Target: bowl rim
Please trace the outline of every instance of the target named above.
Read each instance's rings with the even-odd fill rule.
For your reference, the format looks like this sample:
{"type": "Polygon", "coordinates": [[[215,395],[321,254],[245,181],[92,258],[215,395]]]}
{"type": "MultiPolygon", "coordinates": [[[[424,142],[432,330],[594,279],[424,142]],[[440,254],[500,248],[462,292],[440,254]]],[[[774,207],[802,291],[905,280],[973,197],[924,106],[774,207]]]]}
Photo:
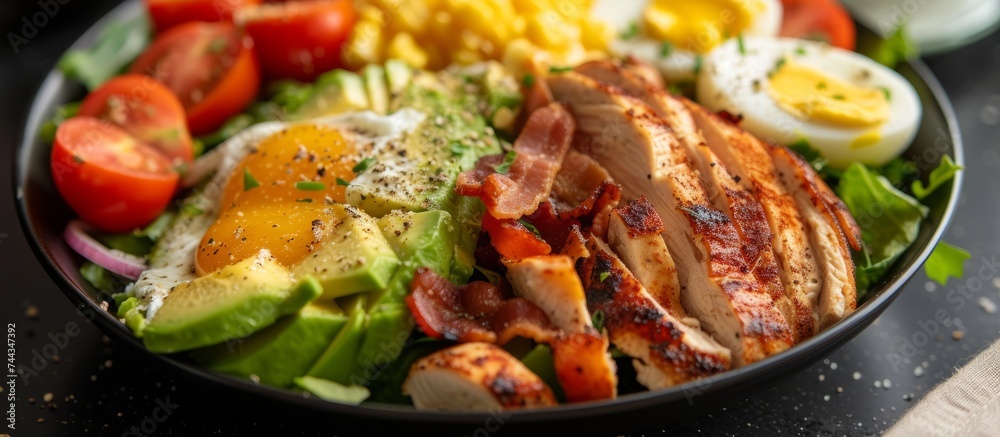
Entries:
{"type": "MultiPolygon", "coordinates": [[[[171,356],[149,352],[115,316],[100,307],[86,292],[75,287],[65,272],[48,254],[45,243],[40,240],[28,211],[28,201],[24,194],[24,186],[28,183],[30,156],[37,134],[37,127],[44,121],[48,104],[69,81],[53,66],[33,97],[29,111],[21,123],[20,140],[14,150],[15,157],[12,161],[16,204],[20,223],[29,245],[48,275],[84,316],[121,342],[141,350],[162,364],[182,370],[191,377],[288,404],[366,419],[385,419],[421,423],[437,423],[463,425],[481,425],[490,412],[445,412],[417,410],[408,406],[384,404],[346,405],[303,396],[287,389],[254,384],[250,380],[218,373],[180,361],[171,356]]],[[[520,422],[531,423],[589,418],[610,415],[683,401],[692,404],[693,397],[708,392],[747,391],[762,380],[780,378],[779,369],[793,370],[803,366],[803,358],[814,356],[806,362],[812,364],[830,348],[845,343],[875,320],[902,291],[905,285],[923,265],[947,229],[958,203],[965,172],[958,172],[952,182],[948,200],[939,222],[925,245],[910,264],[888,281],[884,289],[867,300],[850,315],[827,329],[786,351],[752,364],[703,379],[664,389],[627,394],[615,399],[563,405],[553,408],[504,411],[520,422]]],[[[951,145],[951,155],[956,164],[964,166],[964,148],[956,116],[947,94],[930,69],[918,59],[906,63],[923,82],[941,113],[951,145]]],[[[140,11],[141,1],[126,1],[105,15],[74,41],[70,48],[79,48],[95,38],[98,32],[112,20],[134,18],[140,11]]]]}

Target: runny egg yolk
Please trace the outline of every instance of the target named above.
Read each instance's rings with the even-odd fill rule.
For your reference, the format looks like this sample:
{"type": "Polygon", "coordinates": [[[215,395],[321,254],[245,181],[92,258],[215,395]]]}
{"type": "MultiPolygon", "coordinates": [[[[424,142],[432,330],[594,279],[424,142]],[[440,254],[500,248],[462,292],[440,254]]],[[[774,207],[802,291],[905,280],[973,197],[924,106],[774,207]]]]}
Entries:
{"type": "Polygon", "coordinates": [[[768,93],[782,109],[802,119],[823,122],[846,127],[868,127],[882,124],[889,119],[889,103],[885,92],[881,90],[856,86],[808,67],[789,61],[777,68],[769,78],[768,93]]]}
{"type": "Polygon", "coordinates": [[[701,53],[706,53],[729,37],[738,35],[751,24],[757,11],[760,6],[756,0],[652,0],[644,11],[642,18],[645,33],[651,38],[666,41],[681,49],[701,53]]]}
{"type": "Polygon", "coordinates": [[[262,249],[268,249],[278,262],[290,267],[319,247],[332,230],[326,224],[336,217],[324,206],[328,202],[344,202],[346,187],[337,181],[351,181],[355,175],[352,170],[357,163],[358,152],[354,144],[349,143],[337,130],[321,126],[303,124],[291,126],[264,139],[235,169],[224,188],[220,201],[220,216],[203,237],[197,252],[195,267],[201,276],[255,255],[262,249]]]}

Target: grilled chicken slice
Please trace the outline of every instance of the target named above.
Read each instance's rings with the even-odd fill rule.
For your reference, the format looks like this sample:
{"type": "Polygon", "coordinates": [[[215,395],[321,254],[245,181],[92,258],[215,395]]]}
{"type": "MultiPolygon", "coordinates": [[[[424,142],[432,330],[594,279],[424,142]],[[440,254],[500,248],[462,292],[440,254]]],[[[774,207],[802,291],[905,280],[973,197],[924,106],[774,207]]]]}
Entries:
{"type": "Polygon", "coordinates": [[[608,351],[608,339],[594,330],[582,284],[576,272],[573,259],[567,255],[547,255],[527,258],[517,262],[507,264],[508,276],[516,293],[541,308],[555,325],[565,334],[549,344],[553,348],[554,368],[568,402],[579,402],[602,399],[614,399],[617,394],[617,381],[616,366],[608,351]]]}
{"type": "Polygon", "coordinates": [[[732,351],[734,365],[741,366],[785,350],[792,344],[789,327],[782,314],[776,309],[768,292],[753,276],[742,252],[740,236],[728,216],[713,206],[696,172],[691,166],[684,147],[673,134],[669,126],[646,105],[626,95],[618,88],[573,72],[567,72],[549,77],[549,85],[557,101],[568,104],[580,127],[573,146],[605,165],[614,180],[622,185],[624,198],[633,199],[646,195],[669,229],[664,235],[676,265],[682,290],[682,303],[718,341],[732,351]]]}
{"type": "Polygon", "coordinates": [[[831,199],[824,194],[824,189],[829,193],[829,188],[816,176],[811,166],[785,147],[773,147],[769,150],[779,176],[784,186],[793,196],[794,201],[808,228],[817,263],[820,269],[821,281],[817,309],[819,330],[825,329],[853,312],[856,306],[857,294],[854,266],[849,247],[851,239],[843,231],[857,226],[838,198],[831,199]],[[836,208],[838,202],[843,209],[838,211],[830,207],[831,201],[836,208]]]}
{"type": "MultiPolygon", "coordinates": [[[[740,185],[741,177],[733,175],[710,148],[684,103],[661,88],[656,87],[626,67],[621,67],[610,61],[593,61],[577,67],[576,71],[593,79],[613,85],[650,106],[668,125],[685,148],[693,167],[698,171],[703,185],[716,208],[726,213],[740,235],[744,257],[751,268],[754,276],[767,291],[793,331],[798,324],[798,316],[781,280],[780,269],[772,245],[773,235],[763,207],[750,191],[740,185]]],[[[811,329],[804,337],[812,336],[811,329]]],[[[805,320],[811,323],[811,314],[805,320]]]]}
{"type": "Polygon", "coordinates": [[[607,239],[607,243],[653,298],[672,316],[689,326],[700,327],[698,320],[690,317],[681,304],[681,291],[675,264],[661,235],[664,229],[661,219],[647,199],[642,196],[623,207],[617,208],[612,214],[607,239]]]}
{"type": "Polygon", "coordinates": [[[815,334],[819,327],[819,315],[817,301],[821,286],[821,271],[810,242],[809,229],[793,198],[780,179],[769,152],[771,147],[729,121],[690,101],[684,102],[704,136],[709,146],[730,170],[741,177],[741,185],[754,192],[762,204],[774,236],[773,242],[774,250],[781,267],[780,272],[786,293],[794,308],[794,317],[789,320],[797,343],[815,334]]]}
{"type": "Polygon", "coordinates": [[[588,156],[573,150],[569,150],[564,157],[560,170],[556,175],[549,198],[554,201],[558,210],[566,210],[574,208],[582,203],[597,189],[601,186],[604,181],[610,179],[608,172],[596,161],[588,156]]]}
{"type": "Polygon", "coordinates": [[[526,258],[520,261],[506,264],[508,271],[508,276],[515,293],[533,303],[543,310],[556,327],[569,333],[585,332],[587,328],[593,327],[591,318],[586,306],[586,301],[580,280],[575,271],[572,259],[566,255],[545,255],[526,258]]]}
{"type": "Polygon", "coordinates": [[[652,298],[639,282],[603,241],[591,235],[586,244],[591,256],[578,263],[578,271],[586,289],[588,307],[593,311],[603,311],[605,326],[613,343],[624,353],[633,358],[638,382],[651,389],[669,387],[718,373],[730,368],[731,352],[697,328],[686,325],[675,318],[652,298]]]}
{"type": "Polygon", "coordinates": [[[537,408],[558,405],[553,393],[542,380],[519,361],[501,348],[493,344],[472,342],[450,347],[422,358],[414,363],[403,386],[403,392],[411,397],[416,409],[451,411],[494,411],[500,409],[537,408]]]}

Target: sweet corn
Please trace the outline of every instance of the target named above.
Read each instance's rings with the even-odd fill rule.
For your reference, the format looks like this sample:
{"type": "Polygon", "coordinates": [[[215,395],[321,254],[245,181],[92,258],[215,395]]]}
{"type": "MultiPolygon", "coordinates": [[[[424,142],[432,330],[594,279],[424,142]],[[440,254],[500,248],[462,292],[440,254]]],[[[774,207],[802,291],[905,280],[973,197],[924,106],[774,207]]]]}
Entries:
{"type": "Polygon", "coordinates": [[[614,35],[608,26],[589,16],[592,0],[358,0],[359,19],[344,50],[347,64],[355,69],[369,63],[380,63],[389,58],[400,58],[421,68],[440,69],[454,63],[465,64],[488,60],[501,60],[516,71],[528,71],[527,66],[557,62],[567,65],[599,56],[614,35]]]}

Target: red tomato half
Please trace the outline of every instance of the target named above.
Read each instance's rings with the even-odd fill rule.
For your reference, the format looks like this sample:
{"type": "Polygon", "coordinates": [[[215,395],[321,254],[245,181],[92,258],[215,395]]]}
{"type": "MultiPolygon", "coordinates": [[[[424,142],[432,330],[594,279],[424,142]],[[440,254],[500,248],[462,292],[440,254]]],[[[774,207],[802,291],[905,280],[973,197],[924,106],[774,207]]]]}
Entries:
{"type": "Polygon", "coordinates": [[[51,155],[51,170],[57,189],[68,204],[82,219],[95,227],[108,232],[126,232],[144,226],[160,215],[171,200],[177,186],[178,175],[173,169],[169,160],[155,148],[139,141],[117,126],[93,117],[78,116],[61,123],[56,133],[51,155]]]}
{"type": "Polygon", "coordinates": [[[155,147],[172,159],[179,159],[189,163],[193,158],[192,141],[187,127],[184,108],[172,91],[150,77],[136,74],[130,74],[113,78],[87,96],[80,106],[78,115],[95,117],[116,124],[140,141],[155,147]]]}
{"type": "Polygon", "coordinates": [[[232,24],[221,22],[215,23],[191,22],[177,26],[158,36],[146,52],[133,63],[130,72],[149,75],[164,84],[176,94],[186,111],[188,126],[192,134],[199,135],[211,132],[232,116],[242,111],[255,97],[260,86],[260,71],[250,38],[241,35],[232,24]]]}
{"type": "Polygon", "coordinates": [[[855,50],[856,33],[854,23],[849,14],[836,0],[782,0],[784,10],[780,35],[784,36],[825,41],[835,46],[849,50],[855,50]]]}
{"type": "Polygon", "coordinates": [[[259,4],[261,0],[146,0],[145,2],[156,31],[161,32],[180,24],[191,21],[203,21],[207,22],[222,21],[230,21],[234,11],[240,7],[259,4]]]}
{"type": "Polygon", "coordinates": [[[236,19],[253,39],[266,76],[273,78],[291,78],[303,81],[312,81],[320,74],[341,66],[341,48],[348,38],[355,21],[355,13],[352,2],[348,0],[308,0],[243,8],[238,11],[236,19]]]}

